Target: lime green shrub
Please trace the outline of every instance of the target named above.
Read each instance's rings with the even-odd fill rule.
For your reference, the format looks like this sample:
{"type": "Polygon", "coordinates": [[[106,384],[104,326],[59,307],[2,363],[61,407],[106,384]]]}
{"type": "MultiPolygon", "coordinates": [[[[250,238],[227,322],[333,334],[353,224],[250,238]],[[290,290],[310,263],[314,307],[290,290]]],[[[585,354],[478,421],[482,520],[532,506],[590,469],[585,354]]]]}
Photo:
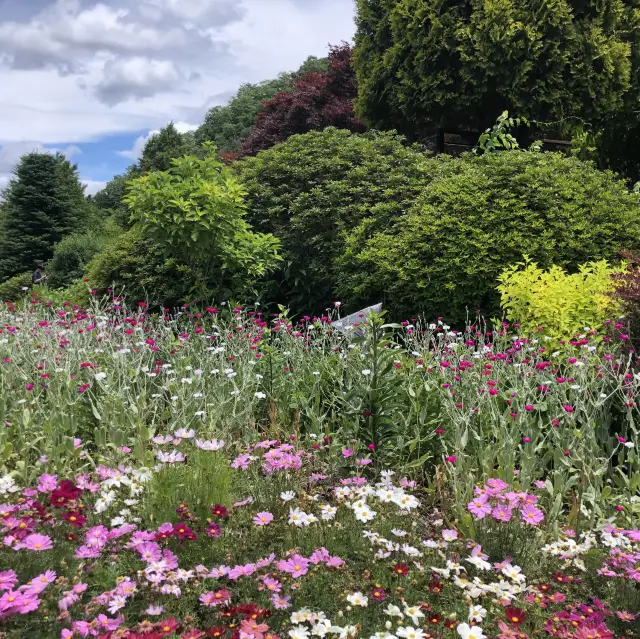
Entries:
{"type": "Polygon", "coordinates": [[[500,313],[500,294],[496,291],[497,279],[504,268],[521,261],[525,253],[543,269],[555,266],[576,270],[580,264],[603,259],[615,259],[621,247],[634,248],[640,245],[640,201],[611,172],[600,172],[590,163],[552,153],[501,152],[475,156],[470,154],[444,162],[425,160],[436,167],[433,179],[425,185],[411,208],[381,229],[372,223],[373,216],[364,219],[347,235],[346,250],[340,259],[341,273],[338,289],[341,300],[362,304],[383,299],[396,316],[407,318],[423,311],[428,317],[443,315],[448,322],[458,325],[478,309],[488,316],[500,313]]]}
{"type": "Polygon", "coordinates": [[[199,293],[208,296],[216,294],[220,297],[234,293],[255,278],[274,268],[278,260],[279,241],[270,234],[254,233],[245,219],[245,190],[235,175],[215,156],[215,147],[207,144],[205,157],[187,156],[171,160],[171,167],[166,171],[156,171],[132,180],[129,184],[124,200],[132,212],[132,220],[141,227],[143,235],[164,251],[167,258],[174,259],[188,266],[192,273],[191,281],[196,284],[199,293]]]}
{"type": "Polygon", "coordinates": [[[524,262],[507,267],[498,278],[500,284],[497,288],[501,295],[501,304],[506,313],[508,319],[519,323],[522,331],[529,334],[541,333],[555,339],[566,339],[584,331],[585,327],[597,328],[616,311],[618,305],[611,295],[615,286],[613,276],[624,271],[621,267],[613,267],[604,260],[598,262],[581,265],[577,273],[570,274],[558,265],[544,271],[535,263],[526,258],[524,262]]]}

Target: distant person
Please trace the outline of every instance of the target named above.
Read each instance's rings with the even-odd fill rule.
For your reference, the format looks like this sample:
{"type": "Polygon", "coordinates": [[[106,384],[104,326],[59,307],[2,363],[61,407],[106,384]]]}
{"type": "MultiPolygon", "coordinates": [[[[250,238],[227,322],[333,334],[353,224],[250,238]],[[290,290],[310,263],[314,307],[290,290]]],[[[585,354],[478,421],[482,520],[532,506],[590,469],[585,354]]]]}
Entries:
{"type": "Polygon", "coordinates": [[[33,272],[32,277],[32,284],[35,285],[44,284],[47,276],[44,272],[44,265],[41,263],[37,263],[33,272]]]}

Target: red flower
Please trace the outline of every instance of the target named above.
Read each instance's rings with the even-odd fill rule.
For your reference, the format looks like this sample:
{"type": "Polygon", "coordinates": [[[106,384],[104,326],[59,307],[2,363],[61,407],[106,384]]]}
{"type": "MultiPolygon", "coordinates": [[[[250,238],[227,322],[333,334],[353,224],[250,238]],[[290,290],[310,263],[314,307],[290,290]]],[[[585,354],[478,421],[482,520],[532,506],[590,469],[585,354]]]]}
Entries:
{"type": "Polygon", "coordinates": [[[228,511],[224,506],[217,504],[210,509],[213,515],[217,516],[219,518],[223,518],[227,516],[228,516],[228,511]]]}
{"type": "Polygon", "coordinates": [[[377,602],[381,602],[385,600],[387,595],[383,588],[375,587],[371,592],[371,598],[377,602]]]}
{"type": "Polygon", "coordinates": [[[507,607],[505,611],[506,617],[508,622],[517,625],[521,625],[524,621],[526,617],[524,611],[518,608],[512,607],[507,607]]]}
{"type": "Polygon", "coordinates": [[[427,617],[428,622],[433,625],[438,625],[443,620],[443,616],[439,614],[435,613],[436,614],[432,614],[427,617]]]}
{"type": "Polygon", "coordinates": [[[408,566],[404,563],[399,563],[394,566],[393,570],[395,574],[404,576],[408,574],[409,570],[408,566]]]}
{"type": "Polygon", "coordinates": [[[220,626],[218,627],[212,627],[205,631],[206,637],[211,637],[215,639],[219,639],[219,638],[224,636],[227,628],[220,626]]]}
{"type": "Polygon", "coordinates": [[[428,586],[429,590],[434,593],[437,594],[441,593],[444,587],[442,582],[437,580],[433,580],[428,586]]]}
{"type": "Polygon", "coordinates": [[[64,507],[68,501],[75,501],[82,491],[77,488],[73,482],[69,480],[63,480],[58,487],[51,492],[50,499],[50,503],[55,507],[64,507]]]}
{"type": "Polygon", "coordinates": [[[180,539],[188,539],[192,540],[197,538],[196,534],[184,523],[173,524],[173,534],[180,539]]]}
{"type": "Polygon", "coordinates": [[[83,526],[87,522],[87,518],[79,512],[75,511],[70,511],[61,515],[62,519],[66,520],[68,522],[74,527],[79,528],[83,526]]]}
{"type": "Polygon", "coordinates": [[[163,636],[169,636],[175,633],[176,629],[178,628],[179,624],[175,618],[171,617],[166,620],[161,621],[159,625],[159,629],[163,636]]]}

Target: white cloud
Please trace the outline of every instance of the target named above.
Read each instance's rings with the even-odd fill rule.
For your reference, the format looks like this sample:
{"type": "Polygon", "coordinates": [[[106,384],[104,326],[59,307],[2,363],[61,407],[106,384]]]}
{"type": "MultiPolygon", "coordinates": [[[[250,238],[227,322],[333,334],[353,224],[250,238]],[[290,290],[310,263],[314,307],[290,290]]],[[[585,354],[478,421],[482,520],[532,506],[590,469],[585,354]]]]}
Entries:
{"type": "Polygon", "coordinates": [[[171,120],[185,120],[193,124],[200,122],[213,96],[228,96],[244,82],[256,82],[296,68],[309,55],[325,56],[328,44],[350,39],[354,33],[353,0],[113,0],[4,0],[0,17],[0,84],[3,88],[3,99],[0,103],[0,143],[33,139],[47,143],[91,141],[107,134],[160,128],[171,120]]]}
{"type": "Polygon", "coordinates": [[[147,136],[139,136],[134,143],[132,149],[128,150],[123,150],[115,152],[120,156],[136,161],[140,158],[145,147],[150,138],[158,134],[160,130],[151,130],[147,136]]]}
{"type": "Polygon", "coordinates": [[[173,61],[163,60],[156,60],[143,57],[134,57],[130,58],[117,58],[106,62],[104,66],[104,75],[95,88],[96,94],[101,101],[110,106],[123,102],[131,98],[140,99],[152,96],[160,92],[168,90],[180,83],[184,79],[182,73],[173,61]]]}
{"type": "Polygon", "coordinates": [[[81,182],[86,186],[85,193],[87,195],[93,195],[104,188],[108,182],[102,181],[97,181],[89,179],[85,179],[81,182]]]}

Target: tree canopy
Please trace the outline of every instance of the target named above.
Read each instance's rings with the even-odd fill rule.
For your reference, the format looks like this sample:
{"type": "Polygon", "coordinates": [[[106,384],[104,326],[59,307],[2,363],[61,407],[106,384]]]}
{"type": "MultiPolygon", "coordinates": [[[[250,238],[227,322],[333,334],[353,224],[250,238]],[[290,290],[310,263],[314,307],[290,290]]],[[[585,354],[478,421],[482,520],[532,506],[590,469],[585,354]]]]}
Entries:
{"type": "Polygon", "coordinates": [[[638,95],[638,57],[640,53],[640,21],[635,2],[622,0],[591,0],[542,3],[525,0],[506,2],[499,0],[357,0],[357,26],[355,60],[358,84],[357,113],[373,127],[394,128],[410,136],[420,137],[435,127],[484,129],[504,110],[535,120],[571,126],[583,124],[595,127],[628,104],[636,103],[638,95]]]}
{"type": "Polygon", "coordinates": [[[353,102],[357,94],[352,59],[352,48],[347,44],[330,48],[328,67],[327,73],[312,72],[301,76],[295,82],[292,91],[284,91],[277,94],[270,100],[263,102],[250,135],[243,146],[243,154],[254,154],[261,150],[269,148],[293,135],[305,133],[314,130],[321,130],[329,126],[362,132],[366,128],[353,112],[353,102]]]}
{"type": "Polygon", "coordinates": [[[14,169],[13,176],[5,190],[0,233],[0,281],[19,273],[33,269],[34,262],[47,261],[52,255],[55,244],[64,237],[85,224],[90,213],[90,207],[84,195],[84,186],[80,183],[76,165],[71,164],[63,155],[35,152],[24,155],[14,169]]]}

